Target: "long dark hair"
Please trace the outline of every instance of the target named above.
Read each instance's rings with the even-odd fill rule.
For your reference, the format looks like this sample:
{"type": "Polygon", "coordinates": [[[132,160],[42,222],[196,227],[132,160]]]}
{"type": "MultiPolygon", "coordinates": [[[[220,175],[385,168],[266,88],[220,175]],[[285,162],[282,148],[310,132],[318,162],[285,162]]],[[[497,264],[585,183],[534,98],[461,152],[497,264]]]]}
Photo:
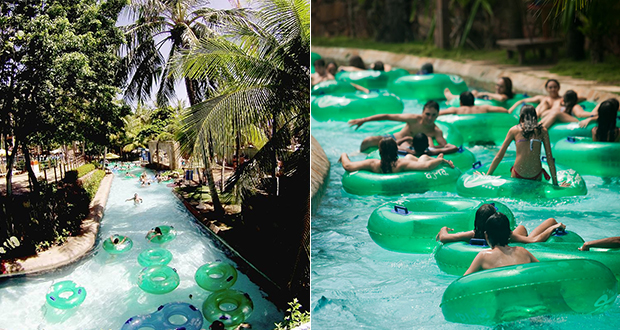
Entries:
{"type": "Polygon", "coordinates": [[[617,114],[619,107],[619,102],[615,98],[611,98],[601,103],[598,112],[598,127],[596,133],[596,137],[598,141],[603,142],[614,142],[616,138],[616,122],[617,114]]]}
{"type": "Polygon", "coordinates": [[[485,225],[488,218],[498,212],[497,211],[494,205],[490,204],[482,204],[476,212],[475,216],[474,227],[474,238],[484,239],[484,233],[486,229],[485,225]]]}
{"type": "Polygon", "coordinates": [[[499,212],[494,214],[488,218],[485,224],[485,231],[487,234],[488,240],[491,247],[498,246],[506,246],[510,238],[512,232],[510,228],[510,223],[506,215],[499,212]]]}
{"type": "Polygon", "coordinates": [[[392,167],[398,159],[398,148],[397,144],[395,140],[391,138],[385,138],[380,141],[379,146],[379,152],[381,160],[381,169],[383,173],[392,173],[392,167]]]}
{"type": "Polygon", "coordinates": [[[350,57],[349,61],[349,65],[364,70],[366,69],[365,63],[364,62],[360,56],[355,55],[355,56],[350,57]]]}
{"type": "Polygon", "coordinates": [[[520,119],[519,117],[520,126],[522,130],[522,133],[525,139],[529,139],[534,133],[540,134],[542,129],[542,125],[538,123],[537,114],[535,108],[531,105],[525,105],[521,108],[520,119]]]}
{"type": "Polygon", "coordinates": [[[507,99],[512,99],[514,96],[514,94],[512,90],[512,82],[510,78],[506,77],[501,77],[502,81],[503,80],[505,88],[505,95],[509,98],[507,99]]]}
{"type": "Polygon", "coordinates": [[[565,113],[572,115],[572,111],[574,106],[576,105],[578,101],[578,97],[576,93],[572,90],[568,90],[563,96],[563,98],[565,109],[565,113]]]}

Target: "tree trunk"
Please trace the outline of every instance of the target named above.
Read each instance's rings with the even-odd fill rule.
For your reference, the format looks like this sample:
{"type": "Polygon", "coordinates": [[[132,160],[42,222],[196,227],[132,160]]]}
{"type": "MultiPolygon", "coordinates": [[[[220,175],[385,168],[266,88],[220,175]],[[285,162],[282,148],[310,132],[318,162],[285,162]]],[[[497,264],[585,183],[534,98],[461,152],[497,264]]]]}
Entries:
{"type": "Polygon", "coordinates": [[[215,213],[218,214],[224,214],[224,210],[220,201],[218,193],[216,187],[211,166],[211,161],[208,156],[206,151],[204,149],[202,152],[203,160],[205,167],[206,173],[206,177],[215,213]]]}
{"type": "Polygon", "coordinates": [[[585,59],[585,38],[584,34],[580,31],[578,29],[582,24],[578,17],[573,19],[574,24],[569,24],[569,29],[567,35],[567,55],[574,60],[581,60],[585,59]]]}
{"type": "Polygon", "coordinates": [[[5,138],[5,147],[7,160],[6,167],[7,165],[6,184],[6,192],[7,196],[11,196],[12,194],[12,177],[13,173],[12,171],[16,153],[14,148],[8,148],[11,146],[7,138],[5,138]],[[11,153],[9,156],[9,151],[11,151],[11,153]]]}
{"type": "Polygon", "coordinates": [[[592,37],[590,40],[590,53],[591,61],[593,64],[602,63],[604,60],[604,49],[603,44],[602,37],[598,36],[599,37],[592,37]]]}
{"type": "Polygon", "coordinates": [[[508,20],[507,24],[509,28],[509,39],[520,39],[524,37],[523,32],[522,0],[508,0],[509,11],[508,20]]]}
{"type": "Polygon", "coordinates": [[[31,163],[31,158],[30,156],[28,147],[26,142],[21,142],[22,152],[24,153],[25,163],[26,169],[28,173],[29,180],[31,180],[32,186],[31,192],[39,192],[40,190],[40,186],[37,178],[32,168],[31,163]]]}

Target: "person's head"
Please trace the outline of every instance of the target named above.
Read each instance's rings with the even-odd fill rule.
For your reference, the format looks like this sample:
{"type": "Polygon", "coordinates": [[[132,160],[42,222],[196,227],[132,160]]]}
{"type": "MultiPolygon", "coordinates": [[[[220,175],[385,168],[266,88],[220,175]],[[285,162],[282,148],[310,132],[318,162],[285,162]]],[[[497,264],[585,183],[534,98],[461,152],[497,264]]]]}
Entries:
{"type": "Polygon", "coordinates": [[[423,64],[418,74],[424,75],[427,74],[432,74],[434,73],[434,69],[432,64],[430,63],[427,63],[423,64]]]}
{"type": "Polygon", "coordinates": [[[119,243],[119,239],[116,235],[113,240],[114,245],[115,244],[118,244],[119,243]]]}
{"type": "Polygon", "coordinates": [[[486,229],[485,225],[488,218],[493,214],[497,213],[495,206],[491,204],[482,204],[476,212],[475,216],[474,227],[474,238],[484,239],[484,233],[486,229]]]}
{"type": "Polygon", "coordinates": [[[138,193],[134,193],[134,198],[137,199],[138,197],[138,193]]]}
{"type": "Polygon", "coordinates": [[[359,56],[356,55],[349,58],[349,66],[352,66],[360,69],[365,70],[366,68],[365,64],[360,56],[359,56]]]}
{"type": "Polygon", "coordinates": [[[382,61],[377,61],[373,63],[373,65],[372,69],[378,71],[385,71],[384,64],[382,61]]]}
{"type": "Polygon", "coordinates": [[[616,138],[616,123],[619,106],[618,100],[614,98],[611,98],[601,103],[599,107],[598,114],[598,120],[597,118],[598,126],[596,132],[596,137],[598,141],[605,142],[614,142],[616,138]]]}
{"type": "Polygon", "coordinates": [[[326,68],[327,72],[335,76],[337,72],[338,66],[334,61],[331,61],[327,63],[326,68]]]}
{"type": "Polygon", "coordinates": [[[548,93],[550,96],[555,98],[559,96],[560,84],[556,79],[548,79],[545,84],[545,88],[548,93]]]}
{"type": "Polygon", "coordinates": [[[485,224],[485,235],[488,242],[491,247],[500,246],[505,246],[507,245],[512,232],[510,228],[510,223],[506,215],[502,213],[498,212],[490,216],[487,220],[485,224]]]}
{"type": "Polygon", "coordinates": [[[469,91],[466,91],[461,93],[459,98],[460,100],[460,105],[463,106],[473,106],[475,101],[475,98],[473,94],[469,91]]]}
{"type": "Polygon", "coordinates": [[[155,233],[160,234],[162,234],[161,228],[159,227],[155,227],[155,233]]]}
{"type": "Polygon", "coordinates": [[[497,80],[495,88],[497,94],[502,94],[507,95],[508,99],[512,99],[514,96],[512,89],[512,82],[510,78],[506,77],[501,77],[497,80]]]}
{"type": "Polygon", "coordinates": [[[578,98],[577,93],[572,90],[567,90],[563,96],[563,103],[565,107],[565,112],[568,114],[572,114],[572,111],[573,107],[577,104],[578,100],[578,98]]]}
{"type": "Polygon", "coordinates": [[[541,124],[538,123],[538,119],[537,115],[536,110],[532,105],[525,104],[521,109],[519,121],[522,131],[524,138],[528,139],[535,133],[540,134],[542,128],[541,124]]]}
{"type": "Polygon", "coordinates": [[[428,136],[426,134],[422,133],[417,133],[413,138],[413,147],[416,153],[416,154],[420,155],[425,153],[429,146],[428,136]]]}
{"type": "Polygon", "coordinates": [[[423,122],[426,124],[434,123],[439,113],[439,104],[435,101],[431,101],[433,100],[427,102],[424,106],[422,114],[423,118],[423,122]]]}
{"type": "Polygon", "coordinates": [[[396,141],[392,138],[385,138],[380,141],[379,146],[379,152],[381,160],[381,169],[383,173],[391,173],[393,164],[398,160],[398,147],[396,141]]]}
{"type": "Polygon", "coordinates": [[[213,321],[209,327],[210,330],[225,330],[225,328],[224,323],[218,320],[214,321],[213,321]]]}
{"type": "Polygon", "coordinates": [[[314,67],[315,71],[320,75],[324,75],[326,72],[326,67],[325,60],[323,59],[318,59],[313,62],[314,67]]]}

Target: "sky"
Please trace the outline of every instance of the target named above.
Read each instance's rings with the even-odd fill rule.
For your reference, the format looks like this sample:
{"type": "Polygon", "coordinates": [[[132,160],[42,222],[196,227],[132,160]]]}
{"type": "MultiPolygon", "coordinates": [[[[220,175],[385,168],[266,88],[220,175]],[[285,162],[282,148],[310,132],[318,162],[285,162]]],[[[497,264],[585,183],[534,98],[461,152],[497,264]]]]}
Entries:
{"type": "MultiPolygon", "coordinates": [[[[229,9],[233,8],[233,4],[239,5],[242,7],[251,7],[252,0],[209,0],[209,7],[216,9],[229,9]]],[[[183,100],[186,106],[189,106],[189,101],[185,87],[182,81],[178,81],[175,85],[175,89],[178,100],[183,100]]],[[[121,11],[121,15],[120,15],[116,25],[119,26],[127,25],[130,22],[126,16],[121,11]]],[[[150,106],[153,106],[153,102],[156,98],[153,90],[152,96],[152,100],[146,103],[150,106]]],[[[162,53],[167,54],[169,51],[170,47],[163,46],[162,53]]],[[[171,105],[175,106],[177,102],[173,101],[172,100],[171,105]]],[[[135,108],[136,104],[130,105],[135,108]]],[[[153,84],[156,88],[157,84],[153,84]]]]}

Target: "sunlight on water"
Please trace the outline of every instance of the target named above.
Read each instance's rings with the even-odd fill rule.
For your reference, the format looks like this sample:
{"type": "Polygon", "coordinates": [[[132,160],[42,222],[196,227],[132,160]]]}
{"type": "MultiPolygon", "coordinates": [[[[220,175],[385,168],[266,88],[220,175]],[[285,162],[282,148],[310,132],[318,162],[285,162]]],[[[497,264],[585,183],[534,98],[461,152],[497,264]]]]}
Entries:
{"type": "MultiPolygon", "coordinates": [[[[313,329],[476,329],[485,327],[446,322],[439,306],[443,293],[449,284],[459,277],[441,272],[431,254],[404,254],[384,250],[372,241],[366,228],[370,213],[382,203],[410,198],[441,197],[445,196],[456,197],[456,193],[436,192],[405,196],[357,196],[346,193],[342,188],[341,179],[344,171],[337,161],[344,151],[355,161],[365,159],[365,154],[359,154],[359,144],[365,138],[395,124],[387,122],[366,123],[356,131],[343,122],[312,122],[312,134],[322,146],[331,163],[331,169],[328,186],[317,212],[312,218],[312,241],[311,308],[313,329]]],[[[620,204],[618,200],[620,189],[619,179],[604,179],[584,175],[588,190],[588,195],[545,201],[525,201],[501,199],[513,212],[518,223],[532,229],[548,217],[554,217],[587,240],[591,240],[620,234],[620,204]]],[[[500,325],[497,329],[620,329],[620,298],[606,313],[593,315],[562,315],[538,317],[500,325]]],[[[499,148],[478,146],[470,149],[482,162],[490,162],[499,148]]],[[[405,113],[421,113],[422,105],[415,101],[406,100],[405,113]]],[[[507,154],[514,153],[514,143],[507,154]]]]}
{"type": "MultiPolygon", "coordinates": [[[[205,263],[218,260],[230,263],[236,267],[235,263],[227,258],[224,252],[215,246],[203,228],[195,223],[192,216],[171,192],[164,182],[141,188],[136,178],[126,179],[115,177],[111,189],[94,254],[77,263],[55,272],[42,275],[0,280],[0,329],[9,330],[60,329],[64,330],[91,329],[118,329],[132,316],[152,313],[162,304],[180,301],[192,304],[200,310],[209,293],[198,286],[193,278],[196,270],[205,263]],[[177,231],[177,237],[163,246],[172,252],[173,258],[169,265],[177,270],[180,277],[180,285],[169,294],[155,295],[144,292],[136,285],[138,274],[142,268],[137,261],[138,254],[146,249],[160,247],[156,244],[148,242],[144,237],[148,230],[159,225],[172,225],[177,231]],[[86,289],[87,295],[83,305],[63,312],[45,304],[45,296],[52,283],[70,279],[86,289]],[[114,234],[126,235],[133,239],[134,244],[131,250],[123,254],[112,256],[102,249],[103,240],[114,234]],[[136,206],[125,200],[133,196],[136,191],[145,202],[136,206]]],[[[244,274],[240,273],[233,288],[248,293],[254,304],[254,310],[248,321],[256,329],[272,329],[275,322],[281,322],[283,315],[266,297],[265,293],[244,274]]],[[[202,329],[209,329],[206,319],[202,329]]],[[[133,170],[138,177],[142,170],[133,170]]]]}

